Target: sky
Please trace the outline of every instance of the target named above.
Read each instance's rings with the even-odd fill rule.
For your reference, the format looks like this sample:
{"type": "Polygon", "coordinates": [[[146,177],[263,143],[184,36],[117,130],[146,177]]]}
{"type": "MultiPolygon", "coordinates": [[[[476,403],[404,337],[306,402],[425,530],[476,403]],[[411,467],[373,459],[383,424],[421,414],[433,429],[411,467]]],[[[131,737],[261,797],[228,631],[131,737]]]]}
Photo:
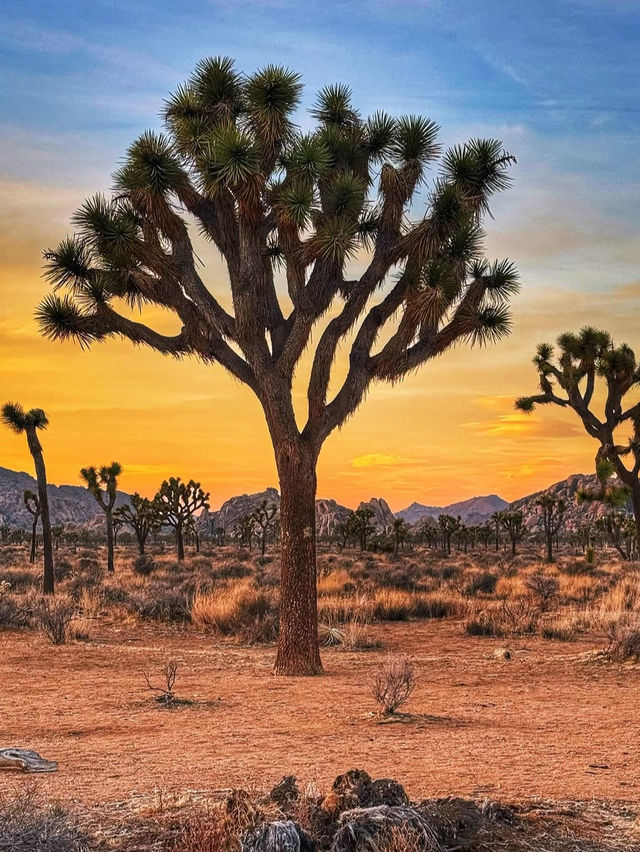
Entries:
{"type": "MultiPolygon", "coordinates": [[[[326,442],[318,467],[319,495],[352,506],[373,496],[383,496],[396,511],[414,500],[438,505],[492,492],[513,500],[577,472],[591,472],[596,448],[569,412],[544,408],[528,418],[513,411],[513,398],[537,389],[531,358],[537,343],[589,323],[609,330],[617,341],[638,345],[636,316],[640,305],[640,183],[637,148],[640,125],[640,0],[533,0],[507,3],[494,0],[352,0],[348,2],[165,0],[18,1],[3,6],[0,16],[0,399],[45,408],[51,423],[43,438],[49,478],[54,483],[78,483],[80,467],[117,460],[123,465],[122,490],[152,494],[166,475],[200,479],[215,507],[231,495],[278,485],[263,413],[253,395],[216,366],[173,361],[113,340],[83,352],[72,344],[50,344],[39,338],[32,312],[48,289],[41,276],[42,252],[71,232],[70,217],[86,196],[111,187],[111,176],[131,141],[148,127],[159,129],[163,99],[186,79],[198,60],[210,55],[231,55],[246,73],[273,62],[300,71],[305,87],[298,124],[309,124],[308,108],[320,86],[348,82],[361,112],[420,113],[438,121],[444,146],[476,136],[499,138],[516,158],[513,187],[494,202],[485,245],[489,257],[510,257],[519,268],[523,288],[513,303],[514,329],[510,339],[480,351],[458,346],[396,386],[374,385],[356,415],[326,442]]],[[[32,470],[25,442],[5,430],[0,436],[0,466],[32,470]]],[[[217,294],[225,293],[224,269],[205,245],[207,285],[217,294]]]]}

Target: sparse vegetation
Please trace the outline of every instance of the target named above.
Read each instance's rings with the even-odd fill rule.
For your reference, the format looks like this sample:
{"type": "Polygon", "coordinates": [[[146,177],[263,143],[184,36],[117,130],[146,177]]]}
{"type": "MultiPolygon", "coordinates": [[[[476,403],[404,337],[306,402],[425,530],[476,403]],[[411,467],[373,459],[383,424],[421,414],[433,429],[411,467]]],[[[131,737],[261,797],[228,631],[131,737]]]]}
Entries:
{"type": "Polygon", "coordinates": [[[386,717],[394,715],[409,699],[415,688],[416,680],[415,666],[409,658],[401,656],[389,655],[376,671],[372,686],[373,697],[380,707],[382,715],[386,717]]]}

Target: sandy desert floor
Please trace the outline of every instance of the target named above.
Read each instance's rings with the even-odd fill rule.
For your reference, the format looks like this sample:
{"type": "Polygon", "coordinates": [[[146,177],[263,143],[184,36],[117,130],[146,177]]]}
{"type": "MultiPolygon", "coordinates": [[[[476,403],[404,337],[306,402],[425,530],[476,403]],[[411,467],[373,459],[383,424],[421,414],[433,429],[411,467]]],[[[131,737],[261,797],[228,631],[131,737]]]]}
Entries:
{"type": "MultiPolygon", "coordinates": [[[[505,641],[465,636],[459,621],[424,621],[376,624],[371,631],[385,643],[386,651],[355,652],[325,650],[326,676],[314,679],[282,679],[271,676],[273,647],[242,647],[181,629],[101,620],[88,642],[54,647],[38,634],[15,632],[0,633],[1,693],[0,744],[32,748],[59,762],[59,773],[37,777],[38,788],[56,798],[91,804],[160,791],[208,790],[255,784],[263,788],[290,773],[325,788],[337,774],[353,767],[401,780],[412,797],[452,794],[506,800],[529,798],[640,800],[640,778],[637,771],[640,742],[639,666],[603,664],[587,654],[605,644],[600,636],[567,644],[535,638],[509,641],[510,661],[493,654],[505,641]],[[410,653],[419,672],[419,683],[404,717],[384,723],[372,715],[375,708],[370,685],[374,669],[387,651],[410,653]],[[145,684],[144,671],[159,683],[158,668],[169,655],[180,661],[176,694],[195,703],[169,710],[158,706],[145,684]]],[[[11,772],[0,776],[0,788],[16,782],[11,772]]]]}

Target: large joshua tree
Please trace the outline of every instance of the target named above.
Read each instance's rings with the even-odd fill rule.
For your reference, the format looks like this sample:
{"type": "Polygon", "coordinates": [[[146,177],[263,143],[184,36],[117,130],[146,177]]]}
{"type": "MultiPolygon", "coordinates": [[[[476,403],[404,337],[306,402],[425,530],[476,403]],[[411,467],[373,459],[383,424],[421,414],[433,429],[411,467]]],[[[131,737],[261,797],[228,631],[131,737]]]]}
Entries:
{"type": "Polygon", "coordinates": [[[282,497],[281,604],[276,673],[313,674],[322,671],[317,634],[315,509],[317,459],[326,438],[356,410],[373,380],[394,383],[457,343],[483,344],[498,340],[511,329],[507,302],[517,288],[516,270],[509,261],[489,262],[482,257],[483,224],[492,195],[508,186],[508,170],[513,160],[498,141],[475,139],[441,154],[435,121],[419,116],[359,115],[344,84],[322,88],[310,113],[316,124],[305,134],[291,120],[302,94],[299,74],[271,65],[245,77],[228,58],[201,60],[193,74],[165,103],[165,133],[144,132],[129,148],[125,162],[115,175],[115,195],[88,199],[74,216],[77,233],[46,254],[48,276],[56,291],[44,300],[37,311],[42,333],[51,340],[75,339],[84,346],[118,336],[177,357],[189,355],[221,365],[253,391],[262,406],[272,441],[282,497]],[[220,251],[227,270],[231,311],[208,288],[192,243],[192,226],[220,251]],[[159,305],[176,313],[182,330],[169,337],[119,312],[118,303],[159,305]],[[294,373],[313,336],[317,341],[310,360],[307,414],[297,422],[292,397],[294,373]],[[347,372],[336,386],[331,374],[339,347],[348,342],[347,372]],[[428,169],[441,159],[429,188],[424,188],[428,169]]]}
{"type": "Polygon", "coordinates": [[[85,481],[89,490],[105,514],[107,539],[107,566],[109,572],[115,572],[114,555],[115,540],[113,512],[117,496],[117,479],[122,470],[121,466],[117,461],[108,466],[103,466],[98,469],[91,467],[81,469],[80,474],[85,481]]]}
{"type": "Polygon", "coordinates": [[[517,399],[515,404],[517,409],[530,414],[537,405],[553,404],[563,408],[571,408],[579,417],[587,433],[599,442],[596,458],[596,471],[601,482],[614,474],[628,493],[633,509],[637,537],[640,542],[640,401],[628,401],[628,395],[640,387],[640,369],[633,351],[627,344],[615,346],[609,334],[591,327],[584,327],[577,333],[564,333],[557,339],[558,354],[550,344],[540,344],[533,360],[539,375],[541,393],[517,399]],[[602,394],[597,394],[597,378],[602,380],[602,394]],[[626,440],[620,436],[619,429],[629,431],[626,440]]]}
{"type": "Polygon", "coordinates": [[[21,405],[14,403],[7,403],[3,406],[1,415],[3,423],[18,434],[26,433],[28,446],[34,462],[38,491],[38,499],[40,506],[43,541],[44,564],[43,581],[43,594],[54,594],[54,572],[52,539],[47,487],[46,471],[43,454],[43,450],[37,432],[47,427],[48,421],[46,414],[42,409],[32,409],[25,411],[21,405]]]}

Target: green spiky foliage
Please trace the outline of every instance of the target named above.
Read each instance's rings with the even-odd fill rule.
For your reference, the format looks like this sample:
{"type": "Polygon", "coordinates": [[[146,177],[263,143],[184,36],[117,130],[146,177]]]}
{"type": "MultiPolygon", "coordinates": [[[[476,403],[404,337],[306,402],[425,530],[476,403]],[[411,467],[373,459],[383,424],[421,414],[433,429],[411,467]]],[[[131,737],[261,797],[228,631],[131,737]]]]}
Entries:
{"type": "MultiPolygon", "coordinates": [[[[17,434],[26,434],[28,448],[33,459],[38,489],[37,498],[39,504],[43,536],[43,594],[54,594],[55,584],[52,537],[47,487],[46,469],[44,461],[43,450],[37,432],[46,428],[49,422],[44,410],[37,408],[26,410],[18,403],[8,402],[3,405],[0,415],[3,424],[17,434]]],[[[32,554],[35,561],[35,553],[32,540],[32,554]]],[[[27,502],[25,498],[25,507],[27,502]]]]}
{"type": "Polygon", "coordinates": [[[105,514],[107,538],[107,564],[109,572],[115,572],[115,539],[114,516],[113,512],[117,496],[117,480],[122,471],[121,465],[115,461],[110,465],[97,468],[93,466],[81,469],[80,476],[85,482],[89,491],[105,514]]]}
{"type": "Polygon", "coordinates": [[[160,526],[160,518],[157,506],[154,501],[141,496],[137,491],[130,496],[130,503],[120,506],[114,510],[114,527],[117,520],[130,526],[134,531],[140,555],[144,555],[146,542],[150,533],[160,526]]]}
{"type": "Polygon", "coordinates": [[[511,544],[512,555],[516,556],[517,544],[523,538],[527,531],[524,521],[524,516],[522,510],[505,510],[494,514],[494,517],[499,525],[506,531],[509,537],[511,544]]]}
{"type": "Polygon", "coordinates": [[[535,502],[539,509],[542,519],[546,539],[547,551],[547,563],[553,562],[553,545],[554,539],[563,525],[565,512],[567,507],[565,500],[557,495],[550,492],[546,492],[538,497],[535,502]]]}
{"type": "Polygon", "coordinates": [[[173,528],[176,539],[177,557],[181,562],[184,558],[184,535],[197,514],[202,510],[209,508],[209,493],[203,491],[199,482],[192,480],[185,482],[179,477],[172,477],[162,483],[158,492],[154,498],[154,504],[161,524],[173,528]]]}
{"type": "Polygon", "coordinates": [[[626,343],[616,346],[608,332],[584,326],[578,333],[564,333],[557,339],[557,349],[548,344],[540,344],[533,360],[539,375],[540,393],[515,400],[516,409],[528,413],[533,412],[537,405],[552,405],[572,409],[578,416],[585,430],[599,445],[596,455],[596,472],[600,484],[598,488],[577,495],[582,499],[602,500],[607,506],[624,505],[630,497],[638,535],[640,532],[640,402],[637,397],[640,380],[640,368],[633,351],[626,343]],[[627,438],[619,438],[620,432],[627,433],[627,438]]]}
{"type": "Polygon", "coordinates": [[[221,365],[252,389],[264,409],[280,479],[283,544],[277,673],[317,673],[322,670],[317,641],[314,510],[317,459],[325,439],[357,409],[373,381],[395,382],[458,343],[479,346],[496,342],[511,331],[509,303],[519,284],[516,269],[509,261],[488,261],[483,254],[484,226],[493,196],[507,187],[513,158],[497,140],[474,139],[442,153],[435,121],[422,116],[361,115],[347,85],[327,85],[318,94],[310,114],[315,124],[303,134],[293,122],[302,91],[298,74],[272,64],[245,76],[228,57],[205,59],[165,103],[163,132],[145,132],[132,144],[115,178],[115,194],[86,200],[74,218],[76,234],[45,254],[46,274],[54,290],[36,311],[42,334],[50,340],[75,340],[83,347],[117,336],[175,357],[190,355],[221,365]],[[231,309],[213,295],[219,272],[208,280],[193,247],[193,231],[218,249],[226,266],[231,309]],[[159,306],[176,314],[181,331],[170,337],[121,311],[122,306],[159,306]],[[296,419],[291,392],[294,374],[304,352],[312,358],[305,422],[296,419]],[[338,385],[331,378],[337,354],[343,344],[350,346],[349,369],[338,385]]]}
{"type": "Polygon", "coordinates": [[[461,517],[447,514],[442,514],[438,516],[437,523],[442,535],[443,549],[447,555],[451,555],[451,541],[454,534],[461,528],[462,524],[461,517]]]}
{"type": "Polygon", "coordinates": [[[23,495],[23,501],[25,508],[33,518],[32,523],[32,530],[30,552],[29,562],[33,564],[36,560],[37,544],[37,527],[41,512],[40,502],[37,494],[27,488],[23,495]]]}
{"type": "Polygon", "coordinates": [[[276,504],[270,503],[266,499],[251,513],[256,527],[260,530],[260,539],[261,555],[264,556],[266,552],[267,542],[269,535],[276,529],[277,523],[278,507],[276,504]]]}

